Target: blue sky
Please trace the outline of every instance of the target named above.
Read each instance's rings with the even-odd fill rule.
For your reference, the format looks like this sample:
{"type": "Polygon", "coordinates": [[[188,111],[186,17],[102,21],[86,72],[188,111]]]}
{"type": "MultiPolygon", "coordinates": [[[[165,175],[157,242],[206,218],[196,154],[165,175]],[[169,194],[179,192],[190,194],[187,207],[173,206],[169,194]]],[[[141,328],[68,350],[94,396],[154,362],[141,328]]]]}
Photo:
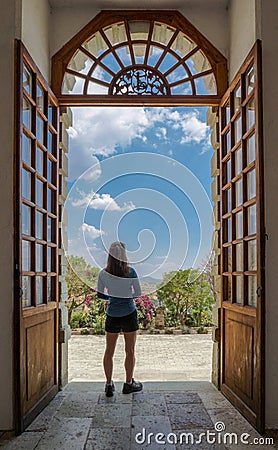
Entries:
{"type": "Polygon", "coordinates": [[[71,189],[67,202],[69,217],[69,254],[84,256],[89,263],[101,267],[105,265],[108,247],[112,240],[118,239],[126,242],[129,258],[140,275],[160,279],[165,272],[191,266],[198,266],[210,252],[212,235],[210,193],[210,162],[213,152],[210,142],[210,130],[206,123],[207,108],[167,108],[96,107],[92,108],[73,108],[73,125],[70,129],[69,158],[69,185],[71,189]],[[201,236],[202,244],[198,254],[201,236]],[[87,251],[83,246],[85,240],[87,251]],[[139,173],[135,173],[140,165],[139,173]]]}

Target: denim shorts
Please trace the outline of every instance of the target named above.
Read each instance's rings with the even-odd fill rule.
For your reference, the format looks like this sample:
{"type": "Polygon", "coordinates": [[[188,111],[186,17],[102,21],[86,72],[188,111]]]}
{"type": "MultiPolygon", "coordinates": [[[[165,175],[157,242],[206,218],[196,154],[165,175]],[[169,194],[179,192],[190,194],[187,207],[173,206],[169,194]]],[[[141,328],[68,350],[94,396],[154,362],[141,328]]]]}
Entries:
{"type": "Polygon", "coordinates": [[[105,331],[108,332],[112,333],[127,332],[133,332],[138,330],[139,328],[137,313],[137,309],[130,314],[125,316],[119,317],[114,317],[107,315],[106,316],[105,327],[105,331]]]}

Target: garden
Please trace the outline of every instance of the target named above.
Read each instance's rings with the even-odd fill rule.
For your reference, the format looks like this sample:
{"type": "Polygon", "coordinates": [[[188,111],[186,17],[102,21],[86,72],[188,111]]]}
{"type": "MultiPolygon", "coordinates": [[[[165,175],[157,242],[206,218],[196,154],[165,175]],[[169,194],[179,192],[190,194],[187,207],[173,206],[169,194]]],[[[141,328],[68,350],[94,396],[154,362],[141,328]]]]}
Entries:
{"type": "MultiPolygon", "coordinates": [[[[160,333],[173,334],[208,333],[212,325],[212,310],[214,302],[214,292],[213,279],[211,275],[210,264],[201,270],[197,269],[187,269],[165,274],[160,285],[146,286],[146,283],[142,284],[142,291],[146,290],[152,294],[143,294],[134,300],[138,314],[140,333],[156,334],[160,333]]],[[[72,329],[81,334],[105,334],[104,330],[107,302],[97,298],[96,291],[92,288],[96,285],[99,269],[88,265],[84,258],[76,256],[68,256],[68,268],[66,279],[68,286],[68,299],[66,303],[68,310],[69,322],[72,329]]]]}

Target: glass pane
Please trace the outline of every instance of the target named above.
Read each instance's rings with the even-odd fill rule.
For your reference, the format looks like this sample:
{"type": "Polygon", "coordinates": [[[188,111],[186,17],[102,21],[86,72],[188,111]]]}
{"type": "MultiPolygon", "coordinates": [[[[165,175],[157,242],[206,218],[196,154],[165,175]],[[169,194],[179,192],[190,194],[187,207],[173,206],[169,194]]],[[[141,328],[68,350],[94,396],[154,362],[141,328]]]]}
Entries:
{"type": "Polygon", "coordinates": [[[252,98],[246,106],[246,120],[247,130],[249,130],[255,123],[255,108],[254,99],[252,98]]]}
{"type": "Polygon", "coordinates": [[[47,208],[49,212],[52,212],[53,204],[52,199],[53,195],[53,191],[51,189],[47,189],[47,208]]]}
{"type": "Polygon", "coordinates": [[[41,86],[37,83],[37,96],[36,100],[37,108],[43,112],[44,112],[44,91],[41,86]]]}
{"type": "Polygon", "coordinates": [[[246,78],[246,85],[247,95],[249,95],[254,88],[255,80],[254,68],[253,66],[247,71],[246,78]]]}
{"type": "Polygon", "coordinates": [[[36,303],[38,304],[42,304],[43,302],[43,277],[39,276],[37,276],[36,279],[36,303]]]}
{"type": "Polygon", "coordinates": [[[97,57],[103,53],[104,51],[108,49],[108,46],[99,32],[97,32],[94,36],[85,43],[81,45],[93,55],[97,57]]]}
{"type": "MultiPolygon", "coordinates": [[[[112,45],[118,44],[118,43],[122,42],[127,41],[126,31],[125,29],[125,25],[123,22],[116,24],[114,24],[103,30],[106,36],[109,40],[112,45]]],[[[140,22],[145,24],[147,22],[140,22]]]]}
{"type": "Polygon", "coordinates": [[[235,170],[235,176],[239,174],[242,170],[242,151],[240,147],[239,149],[234,152],[235,170]]]}
{"type": "Polygon", "coordinates": [[[235,299],[237,303],[243,303],[243,276],[239,275],[235,277],[236,291],[236,299],[235,299]]]}
{"type": "Polygon", "coordinates": [[[231,301],[232,289],[232,285],[231,280],[232,282],[232,277],[230,276],[225,276],[223,277],[224,287],[224,301],[231,301]]]}
{"type": "Polygon", "coordinates": [[[231,272],[232,270],[232,246],[228,246],[223,248],[224,254],[224,271],[227,272],[231,272]]]}
{"type": "Polygon", "coordinates": [[[31,235],[31,208],[23,203],[22,204],[22,233],[27,235],[31,235]]]}
{"type": "Polygon", "coordinates": [[[256,307],[257,305],[257,292],[256,294],[257,286],[257,277],[255,276],[248,276],[248,305],[256,307]]]}
{"type": "Polygon", "coordinates": [[[181,57],[183,58],[184,57],[192,51],[196,46],[196,44],[188,39],[183,33],[179,32],[178,36],[177,36],[172,45],[171,48],[174,51],[181,57]]]}
{"type": "Polygon", "coordinates": [[[23,132],[22,137],[22,158],[27,164],[31,166],[31,139],[29,139],[23,132]]]}
{"type": "MultiPolygon", "coordinates": [[[[116,48],[116,52],[122,62],[125,66],[129,66],[133,63],[131,61],[130,50],[128,46],[124,46],[117,49],[116,48]]],[[[105,71],[103,71],[107,73],[110,78],[111,76],[105,71]]],[[[107,81],[109,81],[105,79],[106,78],[103,78],[107,81]]]]}
{"type": "Polygon", "coordinates": [[[23,240],[22,241],[22,270],[23,272],[27,272],[31,271],[31,242],[23,240]]]}
{"type": "Polygon", "coordinates": [[[253,170],[247,173],[247,198],[248,200],[256,196],[256,169],[253,170]]]}
{"type": "Polygon", "coordinates": [[[48,161],[48,168],[47,177],[49,182],[52,183],[53,181],[53,170],[52,172],[53,165],[52,161],[48,158],[47,163],[48,161]]]}
{"type": "Polygon", "coordinates": [[[47,219],[47,241],[51,242],[52,240],[52,228],[54,225],[54,221],[49,216],[47,219]]]}
{"type": "Polygon", "coordinates": [[[171,87],[171,94],[174,95],[192,95],[192,87],[191,82],[185,82],[173,87],[171,87]]]}
{"type": "Polygon", "coordinates": [[[49,152],[52,153],[53,151],[53,135],[49,129],[48,131],[48,145],[47,147],[49,152]]]}
{"type": "Polygon", "coordinates": [[[230,100],[225,104],[224,111],[224,118],[223,116],[224,122],[224,126],[228,124],[230,120],[230,100]]]}
{"type": "Polygon", "coordinates": [[[102,59],[102,63],[103,63],[111,70],[116,73],[121,70],[121,68],[119,64],[116,59],[112,53],[110,53],[102,59]]]}
{"type": "Polygon", "coordinates": [[[129,21],[128,23],[131,40],[147,40],[149,31],[150,23],[151,22],[143,21],[129,21]]]}
{"type": "Polygon", "coordinates": [[[231,196],[231,189],[229,189],[225,192],[227,192],[227,212],[230,212],[232,207],[231,196]]]}
{"type": "Polygon", "coordinates": [[[44,214],[38,211],[36,211],[36,236],[38,239],[42,239],[44,238],[43,231],[43,222],[44,214]]]}
{"type": "Polygon", "coordinates": [[[234,144],[238,143],[240,140],[242,136],[242,127],[241,116],[240,116],[235,120],[234,124],[234,128],[235,140],[234,144]]]}
{"type": "Polygon", "coordinates": [[[49,100],[48,109],[48,121],[51,123],[53,123],[53,118],[54,120],[53,113],[53,106],[51,102],[49,100]]]}
{"type": "Polygon", "coordinates": [[[52,301],[53,296],[52,293],[52,280],[54,280],[54,277],[47,277],[47,298],[48,302],[52,301]]]}
{"type": "Polygon", "coordinates": [[[226,242],[231,242],[232,240],[232,226],[231,217],[228,218],[224,220],[226,221],[224,223],[226,228],[225,230],[226,242]]]}
{"type": "Polygon", "coordinates": [[[186,71],[184,67],[180,64],[180,65],[170,72],[166,77],[167,80],[170,84],[176,82],[176,81],[188,78],[187,72],[186,71]]]}
{"type": "Polygon", "coordinates": [[[30,96],[32,95],[32,73],[30,69],[24,63],[23,65],[23,88],[27,91],[30,96]]]}
{"type": "Polygon", "coordinates": [[[234,93],[234,112],[238,111],[240,107],[241,103],[241,87],[240,82],[236,87],[234,93]]]}
{"type": "Polygon", "coordinates": [[[226,163],[226,170],[227,178],[226,182],[229,183],[227,182],[231,181],[231,158],[229,158],[226,163]]]}
{"type": "Polygon", "coordinates": [[[54,249],[51,247],[47,247],[47,272],[54,272],[55,270],[55,268],[53,264],[53,258],[55,249],[54,249]]]}
{"type": "Polygon", "coordinates": [[[247,141],[247,165],[248,165],[255,160],[256,156],[255,147],[255,134],[253,134],[247,141]]]}
{"type": "Polygon", "coordinates": [[[186,64],[187,64],[190,70],[193,75],[195,74],[204,72],[211,69],[211,66],[208,60],[200,50],[195,53],[194,53],[190,59],[186,60],[186,64]]]}
{"type": "MultiPolygon", "coordinates": [[[[88,84],[87,94],[93,94],[91,95],[97,94],[104,95],[108,94],[108,87],[95,83],[90,81],[88,84]]],[[[113,92],[114,94],[115,92],[115,87],[113,92]]]]}
{"type": "Polygon", "coordinates": [[[44,207],[43,202],[43,191],[44,183],[40,180],[37,177],[36,182],[36,202],[38,206],[43,207],[44,207]]]}
{"type": "Polygon", "coordinates": [[[36,157],[36,171],[42,175],[43,175],[44,163],[44,154],[45,152],[38,147],[37,146],[36,157]]]}
{"type": "Polygon", "coordinates": [[[235,203],[236,207],[241,205],[243,200],[242,191],[242,179],[239,179],[235,184],[235,203]]]}
{"type": "Polygon", "coordinates": [[[247,209],[248,213],[247,215],[248,227],[248,234],[251,235],[255,233],[256,233],[256,205],[253,205],[247,209]]]}
{"type": "Polygon", "coordinates": [[[36,272],[42,272],[44,271],[43,262],[43,245],[39,244],[36,244],[36,272]]]}
{"type": "Polygon", "coordinates": [[[24,169],[22,171],[22,197],[27,198],[25,199],[31,200],[31,182],[32,176],[30,172],[24,169]]]}
{"type": "Polygon", "coordinates": [[[155,22],[152,36],[152,40],[159,43],[167,45],[173,35],[175,30],[164,24],[158,23],[155,22]]]}
{"type": "Polygon", "coordinates": [[[63,81],[62,92],[64,94],[70,93],[77,94],[83,94],[84,86],[84,82],[85,82],[84,78],[79,77],[68,73],[65,73],[63,81]]]}
{"type": "Polygon", "coordinates": [[[217,93],[217,88],[215,78],[213,74],[210,74],[203,77],[198,78],[194,80],[195,82],[196,94],[199,95],[216,95],[217,93]]]}
{"type": "Polygon", "coordinates": [[[168,53],[167,53],[163,59],[159,66],[159,71],[163,73],[164,72],[165,72],[175,65],[176,64],[178,60],[172,55],[168,53]]]}
{"type": "Polygon", "coordinates": [[[43,145],[44,143],[44,122],[37,114],[36,125],[36,136],[37,140],[39,140],[43,145]]]}
{"type": "Polygon", "coordinates": [[[240,243],[236,245],[236,271],[243,271],[243,245],[244,244],[240,243]]]}
{"type": "Polygon", "coordinates": [[[22,279],[22,306],[25,307],[31,306],[31,277],[27,276],[23,276],[22,279]]]}
{"type": "Polygon", "coordinates": [[[159,48],[155,46],[151,46],[150,49],[150,51],[148,59],[148,65],[153,66],[155,66],[163,52],[163,49],[159,48]]]}
{"type": "Polygon", "coordinates": [[[257,270],[257,261],[256,244],[256,240],[250,240],[252,241],[248,241],[248,269],[249,271],[253,271],[257,270]]]}
{"type": "Polygon", "coordinates": [[[30,131],[31,129],[31,117],[32,107],[30,103],[23,97],[23,123],[30,131]]]}
{"type": "Polygon", "coordinates": [[[235,215],[236,229],[236,239],[238,239],[242,237],[243,235],[243,215],[242,210],[235,215]]]}

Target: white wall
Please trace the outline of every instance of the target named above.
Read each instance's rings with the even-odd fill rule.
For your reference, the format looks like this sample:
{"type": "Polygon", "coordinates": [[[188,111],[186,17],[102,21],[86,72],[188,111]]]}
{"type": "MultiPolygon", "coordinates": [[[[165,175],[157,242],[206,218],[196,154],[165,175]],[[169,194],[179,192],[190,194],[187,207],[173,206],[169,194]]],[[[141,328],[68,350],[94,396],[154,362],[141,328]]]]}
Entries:
{"type": "Polygon", "coordinates": [[[48,0],[22,0],[22,41],[29,52],[45,78],[49,81],[50,73],[49,48],[49,24],[50,10],[48,0]]]}
{"type": "MultiPolygon", "coordinates": [[[[203,8],[193,6],[181,8],[180,12],[213,43],[226,57],[228,54],[229,44],[228,21],[228,15],[225,7],[215,9],[206,7],[205,2],[203,8]]],[[[51,15],[50,50],[51,57],[78,32],[101,11],[93,7],[82,8],[74,7],[67,8],[56,8],[52,10],[51,15]]],[[[142,7],[141,1],[132,1],[132,9],[136,9],[136,2],[138,9],[142,7]]],[[[172,2],[169,0],[168,8],[164,3],[164,9],[172,9],[172,2]]],[[[151,3],[148,8],[152,7],[151,3]]]]}
{"type": "Polygon", "coordinates": [[[278,4],[277,0],[268,0],[262,2],[262,20],[261,25],[263,53],[263,103],[264,125],[264,150],[265,172],[265,198],[266,228],[269,238],[266,249],[266,425],[270,428],[278,428],[278,359],[277,355],[278,343],[278,293],[277,284],[278,250],[278,236],[277,232],[278,222],[278,206],[277,202],[278,186],[278,129],[277,125],[278,109],[278,63],[277,59],[278,51],[277,26],[278,20],[278,4]]]}
{"type": "Polygon", "coordinates": [[[0,134],[1,138],[0,157],[0,203],[1,207],[0,218],[0,243],[1,247],[0,256],[0,381],[0,430],[9,430],[13,428],[13,268],[14,264],[13,257],[13,152],[14,130],[14,38],[20,34],[17,28],[17,22],[20,17],[20,8],[17,12],[18,0],[1,0],[0,63],[0,99],[0,134]]]}
{"type": "Polygon", "coordinates": [[[255,43],[257,30],[256,27],[256,6],[257,0],[231,0],[229,8],[230,35],[229,50],[229,76],[230,82],[234,78],[242,63],[255,43]]]}

